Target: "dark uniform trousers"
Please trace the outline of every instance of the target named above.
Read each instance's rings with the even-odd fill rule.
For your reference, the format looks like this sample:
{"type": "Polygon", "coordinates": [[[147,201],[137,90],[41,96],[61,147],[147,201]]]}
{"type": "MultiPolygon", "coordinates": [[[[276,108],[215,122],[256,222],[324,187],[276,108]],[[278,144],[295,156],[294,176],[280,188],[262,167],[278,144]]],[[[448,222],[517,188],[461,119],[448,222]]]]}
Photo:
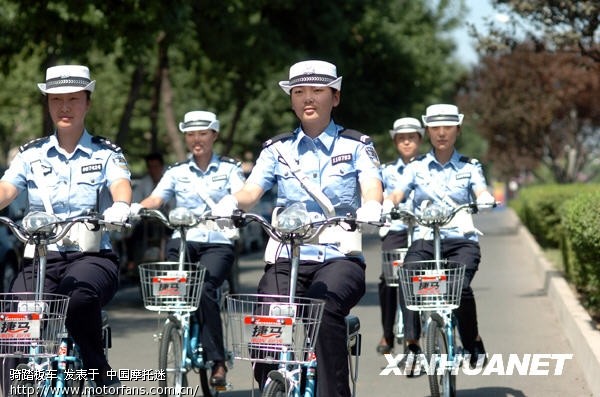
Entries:
{"type": "MultiPolygon", "coordinates": [[[[404,306],[404,299],[401,287],[387,287],[383,273],[380,277],[380,282],[378,286],[380,307],[381,309],[381,319],[383,330],[383,335],[388,346],[394,346],[395,337],[393,328],[396,317],[396,313],[398,304],[397,294],[400,294],[401,306],[404,306]]],[[[407,248],[408,238],[407,229],[400,231],[389,231],[387,235],[382,239],[382,250],[386,251],[403,248],[407,248]]]]}
{"type": "MultiPolygon", "coordinates": [[[[103,350],[101,309],[113,298],[118,289],[118,258],[112,250],[105,250],[98,253],[64,252],[49,251],[47,257],[47,268],[45,280],[45,292],[70,296],[66,319],[66,326],[69,332],[79,347],[84,367],[88,370],[88,374],[94,370],[103,371],[109,366],[103,350]]],[[[27,259],[22,270],[15,280],[12,288],[12,292],[34,292],[37,263],[34,267],[31,259],[27,259]]]]}
{"type": "MultiPolygon", "coordinates": [[[[464,238],[450,238],[442,240],[441,247],[442,257],[450,261],[464,263],[466,267],[461,294],[461,305],[454,311],[458,321],[458,327],[463,347],[471,351],[475,339],[478,334],[478,329],[475,298],[471,287],[471,283],[479,266],[481,255],[479,243],[464,238]]],[[[405,258],[405,265],[412,261],[430,260],[434,258],[434,250],[433,241],[420,239],[413,242],[405,258]]],[[[405,338],[418,340],[421,332],[418,312],[410,311],[403,304],[403,313],[405,320],[405,338]]]]}
{"type": "MultiPolygon", "coordinates": [[[[297,289],[297,296],[321,299],[325,301],[324,312],[316,344],[315,351],[317,359],[317,395],[332,397],[350,397],[348,361],[345,318],[365,293],[365,264],[358,258],[337,258],[323,263],[318,262],[302,261],[299,267],[297,289]]],[[[259,283],[258,294],[268,294],[285,295],[289,293],[290,262],[286,259],[278,259],[276,264],[266,264],[265,272],[259,283]]],[[[262,387],[269,371],[275,369],[274,365],[259,363],[255,364],[255,378],[262,387]]]]}
{"type": "MultiPolygon", "coordinates": [[[[235,259],[234,247],[229,244],[212,244],[196,242],[187,242],[187,259],[193,263],[198,262],[206,268],[199,309],[195,313],[200,325],[201,340],[207,361],[225,361],[225,356],[222,323],[220,312],[220,304],[218,290],[229,275],[235,259]]],[[[179,257],[180,238],[168,240],[166,251],[166,256],[169,261],[177,261],[179,257]]]]}

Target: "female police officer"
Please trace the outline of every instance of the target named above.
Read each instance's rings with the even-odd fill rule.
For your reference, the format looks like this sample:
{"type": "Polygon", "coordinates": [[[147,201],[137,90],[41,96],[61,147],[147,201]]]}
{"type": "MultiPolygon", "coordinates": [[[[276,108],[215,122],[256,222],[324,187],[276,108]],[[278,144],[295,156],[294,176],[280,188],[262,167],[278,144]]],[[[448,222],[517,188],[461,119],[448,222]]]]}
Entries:
{"type": "MultiPolygon", "coordinates": [[[[120,148],[103,138],[90,135],[85,126],[85,118],[91,103],[90,97],[95,87],[95,81],[91,81],[88,67],[79,65],[62,65],[47,68],[45,83],[38,84],[39,89],[47,97],[48,109],[55,127],[54,134],[33,141],[23,146],[0,181],[0,208],[5,208],[22,190],[27,190],[30,211],[45,211],[62,219],[79,215],[88,210],[101,209],[107,221],[123,222],[127,219],[132,194],[129,169],[120,148]]],[[[71,296],[65,324],[79,347],[87,374],[94,378],[98,386],[118,386],[118,380],[109,366],[103,351],[101,324],[101,308],[113,298],[118,286],[118,258],[111,248],[108,232],[91,239],[89,233],[101,233],[74,227],[68,238],[48,247],[46,291],[71,296]]],[[[32,260],[27,259],[12,288],[14,292],[31,291],[31,280],[34,275],[32,260]]]]}
{"type": "MultiPolygon", "coordinates": [[[[420,120],[409,117],[405,117],[396,120],[390,133],[399,154],[398,160],[382,166],[382,177],[386,195],[394,190],[395,184],[397,179],[409,162],[417,156],[424,132],[420,120]]],[[[383,330],[383,335],[377,347],[377,352],[381,354],[389,353],[393,350],[395,336],[393,330],[397,308],[397,293],[402,294],[401,288],[387,286],[383,275],[381,275],[379,286],[379,297],[381,312],[381,318],[383,330]]],[[[408,241],[408,225],[399,220],[393,221],[390,229],[384,228],[379,231],[388,231],[382,237],[382,252],[402,248],[407,248],[408,241]]],[[[383,204],[384,212],[389,212],[394,205],[390,200],[386,199],[383,204]]],[[[406,200],[405,205],[411,205],[412,200],[406,200]]],[[[405,323],[405,327],[410,325],[405,323]]],[[[400,299],[403,299],[401,294],[400,299]]]]}
{"type": "MultiPolygon", "coordinates": [[[[463,156],[456,151],[455,146],[463,119],[456,106],[445,104],[436,104],[428,107],[422,118],[433,149],[427,154],[420,156],[408,165],[399,177],[395,189],[388,197],[395,203],[399,203],[409,192],[414,191],[414,205],[417,211],[427,202],[436,203],[450,208],[471,202],[475,197],[478,205],[487,206],[494,204],[494,199],[488,191],[481,165],[477,160],[463,156]]],[[[485,350],[478,329],[475,299],[471,284],[479,265],[481,255],[478,240],[478,232],[474,227],[470,214],[462,213],[455,222],[441,229],[442,239],[442,256],[455,262],[464,263],[466,267],[460,307],[455,310],[458,321],[459,331],[464,348],[471,353],[470,365],[475,366],[480,355],[485,361],[485,350]]],[[[417,227],[414,233],[415,238],[405,258],[405,263],[433,258],[433,243],[430,231],[417,227]]],[[[409,352],[417,353],[421,351],[418,345],[420,330],[418,326],[413,330],[407,330],[406,337],[409,352]]],[[[418,313],[410,311],[405,311],[408,322],[420,324],[413,319],[418,313]]]]}
{"type": "MultiPolygon", "coordinates": [[[[239,161],[215,154],[213,150],[213,143],[217,140],[220,126],[215,114],[207,111],[192,111],[185,114],[183,122],[178,126],[183,134],[190,154],[189,158],[168,168],[151,194],[140,202],[132,205],[132,213],[138,212],[140,207],[149,208],[159,208],[173,198],[176,200],[175,206],[189,208],[199,215],[210,209],[225,195],[238,191],[245,181],[239,161]]],[[[200,261],[206,268],[201,299],[201,305],[196,314],[201,317],[202,339],[207,359],[214,362],[210,381],[213,386],[226,386],[226,373],[224,343],[219,304],[217,292],[230,272],[235,258],[232,240],[221,231],[197,227],[188,231],[186,237],[189,260],[193,262],[200,261]]],[[[176,261],[179,256],[180,235],[176,231],[167,244],[167,259],[176,261]]]]}
{"type": "MultiPolygon", "coordinates": [[[[356,213],[358,220],[379,221],[381,213],[382,186],[379,174],[377,155],[369,138],[355,131],[346,130],[332,120],[331,112],[340,102],[341,80],[334,65],[323,61],[312,60],[296,63],[289,69],[289,81],[282,81],[278,84],[291,97],[291,106],[301,124],[291,133],[280,135],[266,142],[244,187],[233,196],[225,196],[213,213],[219,216],[228,216],[237,205],[247,210],[257,203],[260,197],[276,183],[278,188],[277,204],[284,207],[296,202],[303,202],[311,214],[311,219],[322,219],[328,211],[345,216],[348,212],[356,213]],[[334,210],[326,211],[314,197],[323,194],[334,210]],[[307,177],[318,192],[309,192],[298,180],[307,177]],[[294,163],[291,168],[279,161],[282,153],[294,163]],[[304,176],[298,176],[301,169],[304,176]]],[[[345,317],[365,293],[365,263],[361,253],[349,253],[353,248],[343,251],[335,244],[308,244],[301,247],[298,294],[325,300],[324,316],[316,344],[317,368],[317,396],[349,396],[345,317]]],[[[289,262],[286,249],[267,249],[265,273],[259,283],[258,292],[262,294],[275,294],[288,293],[289,262]]],[[[266,373],[264,366],[257,365],[255,375],[262,386],[266,373]]]]}

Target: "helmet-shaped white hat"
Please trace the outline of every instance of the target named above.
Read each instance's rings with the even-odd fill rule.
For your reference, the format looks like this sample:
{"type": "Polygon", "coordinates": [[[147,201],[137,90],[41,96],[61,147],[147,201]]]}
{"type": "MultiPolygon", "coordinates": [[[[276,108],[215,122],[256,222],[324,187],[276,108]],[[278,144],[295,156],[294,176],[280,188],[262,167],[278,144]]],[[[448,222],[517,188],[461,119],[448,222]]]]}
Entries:
{"type": "Polygon", "coordinates": [[[423,124],[427,127],[444,126],[461,125],[464,115],[459,113],[457,106],[448,104],[436,104],[434,105],[430,105],[426,110],[426,114],[422,116],[423,124]]]}
{"type": "Polygon", "coordinates": [[[309,60],[299,62],[291,66],[289,72],[289,81],[279,81],[279,86],[289,95],[292,87],[297,86],[316,86],[331,87],[339,91],[341,88],[342,76],[338,77],[336,66],[328,62],[317,60],[309,60]]]}
{"type": "Polygon", "coordinates": [[[71,93],[85,90],[93,93],[95,86],[95,81],[90,80],[90,73],[88,67],[81,65],[59,65],[57,66],[49,67],[46,72],[46,79],[45,83],[38,83],[38,87],[43,94],[60,94],[71,93]]]}
{"type": "Polygon", "coordinates": [[[211,129],[219,133],[219,128],[220,126],[219,121],[214,113],[206,111],[189,111],[184,116],[184,121],[179,123],[179,128],[181,132],[195,131],[202,130],[211,129]]]}
{"type": "Polygon", "coordinates": [[[421,123],[418,119],[410,117],[401,118],[396,120],[393,125],[393,129],[389,130],[390,135],[393,140],[397,134],[414,133],[418,133],[422,137],[424,133],[424,129],[422,128],[421,123]]]}

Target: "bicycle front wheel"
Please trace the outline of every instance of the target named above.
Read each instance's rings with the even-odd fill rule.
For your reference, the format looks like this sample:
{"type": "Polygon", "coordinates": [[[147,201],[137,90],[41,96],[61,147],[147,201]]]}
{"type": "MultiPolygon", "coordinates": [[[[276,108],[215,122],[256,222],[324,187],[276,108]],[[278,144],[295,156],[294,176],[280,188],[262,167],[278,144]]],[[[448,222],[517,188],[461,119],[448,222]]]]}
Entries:
{"type": "MultiPolygon", "coordinates": [[[[187,386],[187,378],[183,364],[183,360],[182,337],[179,325],[175,322],[169,321],[164,326],[159,348],[159,369],[164,371],[166,376],[164,380],[159,381],[159,385],[162,390],[169,390],[166,388],[175,388],[170,390],[181,391],[181,388],[187,386]]],[[[173,395],[164,393],[160,397],[171,397],[173,395]]]]}
{"type": "Polygon", "coordinates": [[[446,360],[444,357],[448,359],[448,344],[443,324],[443,320],[437,316],[433,315],[426,330],[426,345],[425,347],[426,357],[429,363],[435,363],[434,368],[430,368],[429,376],[429,384],[432,397],[455,397],[456,393],[456,375],[452,373],[452,368],[447,367],[440,369],[440,365],[445,364],[446,360]]]}
{"type": "Polygon", "coordinates": [[[214,387],[210,385],[209,376],[209,370],[206,368],[200,368],[199,371],[200,380],[200,384],[204,397],[216,397],[219,395],[219,391],[214,387]]]}
{"type": "Polygon", "coordinates": [[[286,386],[282,380],[276,379],[271,379],[270,383],[267,383],[262,393],[261,397],[286,397],[287,395],[286,390],[286,386]]]}

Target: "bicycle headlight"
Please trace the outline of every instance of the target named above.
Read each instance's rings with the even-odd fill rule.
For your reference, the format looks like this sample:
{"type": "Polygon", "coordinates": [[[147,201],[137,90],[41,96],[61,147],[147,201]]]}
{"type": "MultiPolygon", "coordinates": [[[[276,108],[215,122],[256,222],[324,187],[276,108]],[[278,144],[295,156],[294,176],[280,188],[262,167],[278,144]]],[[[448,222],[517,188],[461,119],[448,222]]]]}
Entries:
{"type": "Polygon", "coordinates": [[[179,226],[192,225],[195,223],[195,217],[191,210],[187,208],[179,207],[169,212],[169,222],[173,225],[179,226]]]}
{"type": "Polygon", "coordinates": [[[435,204],[434,204],[425,208],[422,213],[422,219],[429,223],[440,222],[448,216],[448,208],[435,204]]]}
{"type": "Polygon", "coordinates": [[[29,233],[43,232],[48,233],[52,233],[56,226],[56,222],[60,220],[54,215],[39,211],[34,211],[29,213],[24,217],[22,222],[25,229],[29,233]]]}
{"type": "Polygon", "coordinates": [[[294,203],[286,208],[278,215],[276,228],[284,233],[290,233],[294,232],[299,233],[305,231],[303,228],[308,228],[310,224],[310,216],[304,203],[294,203]]]}

